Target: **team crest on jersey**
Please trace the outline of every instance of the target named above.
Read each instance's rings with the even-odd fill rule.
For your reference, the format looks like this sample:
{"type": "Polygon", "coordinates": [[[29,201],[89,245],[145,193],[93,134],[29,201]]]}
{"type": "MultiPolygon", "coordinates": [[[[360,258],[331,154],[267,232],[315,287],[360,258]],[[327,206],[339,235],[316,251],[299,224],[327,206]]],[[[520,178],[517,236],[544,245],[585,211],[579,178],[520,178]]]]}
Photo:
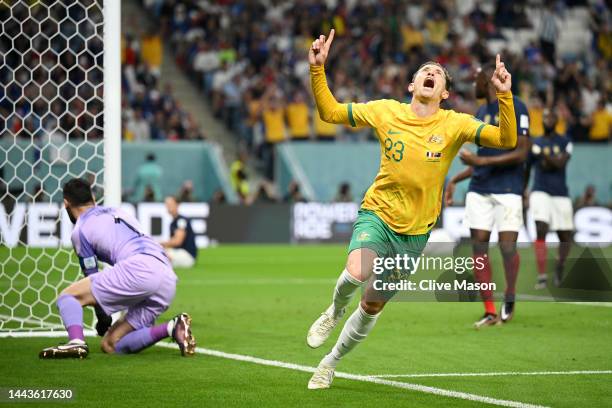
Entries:
{"type": "Polygon", "coordinates": [[[435,152],[427,151],[426,154],[426,161],[439,162],[442,156],[442,152],[435,152]]]}
{"type": "Polygon", "coordinates": [[[365,232],[361,232],[357,238],[358,241],[367,241],[369,239],[370,235],[369,233],[365,232]]]}
{"type": "Polygon", "coordinates": [[[429,139],[426,141],[429,143],[442,144],[444,140],[443,136],[439,135],[431,135],[429,139]]]}

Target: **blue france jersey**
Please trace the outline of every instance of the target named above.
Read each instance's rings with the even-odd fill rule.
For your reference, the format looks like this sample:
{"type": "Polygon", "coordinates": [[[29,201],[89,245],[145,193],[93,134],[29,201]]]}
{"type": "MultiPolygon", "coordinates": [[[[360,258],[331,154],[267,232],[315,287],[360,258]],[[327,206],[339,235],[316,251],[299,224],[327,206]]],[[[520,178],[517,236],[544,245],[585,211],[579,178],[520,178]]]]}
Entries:
{"type": "Polygon", "coordinates": [[[534,167],[534,181],[532,190],[545,192],[553,196],[568,196],[568,190],[566,180],[566,166],[560,169],[548,167],[544,162],[543,156],[558,155],[565,152],[571,156],[572,150],[572,144],[570,138],[555,134],[550,137],[544,136],[534,139],[529,157],[529,164],[534,167]]]}
{"type": "MultiPolygon", "coordinates": [[[[472,176],[468,190],[482,194],[522,194],[524,183],[525,162],[517,165],[503,166],[474,166],[472,176]]],[[[515,96],[513,100],[517,126],[518,135],[529,137],[529,116],[528,111],[524,103],[515,96]]],[[[499,126],[499,106],[496,99],[493,103],[482,105],[478,110],[475,117],[484,122],[495,126],[499,126]]],[[[508,153],[504,150],[479,146],[477,152],[477,156],[493,156],[508,153]]]]}
{"type": "Polygon", "coordinates": [[[189,219],[179,214],[172,222],[170,226],[170,235],[173,237],[177,229],[185,229],[185,238],[180,248],[185,250],[195,258],[197,258],[197,248],[195,240],[195,234],[192,228],[191,223],[189,219]]]}

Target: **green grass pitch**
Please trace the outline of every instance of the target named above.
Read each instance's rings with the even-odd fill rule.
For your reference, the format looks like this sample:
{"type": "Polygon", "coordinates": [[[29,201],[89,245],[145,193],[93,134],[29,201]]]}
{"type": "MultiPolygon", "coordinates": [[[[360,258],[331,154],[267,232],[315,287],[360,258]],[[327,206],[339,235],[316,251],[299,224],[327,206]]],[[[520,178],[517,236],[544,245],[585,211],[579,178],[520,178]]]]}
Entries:
{"type": "MultiPolygon", "coordinates": [[[[475,331],[471,325],[482,313],[481,303],[396,302],[389,305],[369,337],[340,363],[338,371],[364,375],[394,375],[444,373],[609,371],[595,374],[422,377],[394,377],[389,380],[422,385],[498,399],[554,407],[610,407],[612,395],[612,307],[526,302],[518,303],[515,318],[510,324],[475,331]]],[[[99,338],[89,339],[91,355],[84,361],[40,361],[38,351],[62,339],[38,338],[0,338],[0,388],[71,388],[76,392],[73,403],[35,403],[23,405],[96,407],[103,406],[225,406],[290,407],[294,406],[333,407],[424,407],[479,406],[484,403],[338,377],[330,390],[310,391],[305,388],[311,373],[204,355],[182,359],[174,349],[152,347],[137,355],[106,355],[99,351],[99,338]]],[[[175,301],[162,320],[182,311],[191,313],[199,347],[313,367],[328,350],[339,333],[339,327],[326,345],[314,351],[305,345],[305,334],[311,323],[329,303],[334,282],[345,261],[345,246],[228,246],[201,250],[197,266],[192,269],[176,271],[180,278],[175,301]]],[[[535,279],[532,260],[525,249],[518,285],[532,285],[535,279]]],[[[5,263],[0,285],[7,286],[7,277],[19,266],[5,263]]],[[[497,258],[492,272],[497,276],[504,275],[497,258]]],[[[64,261],[50,255],[49,265],[64,261]]],[[[7,249],[0,249],[0,256],[6,257],[7,249]]]]}

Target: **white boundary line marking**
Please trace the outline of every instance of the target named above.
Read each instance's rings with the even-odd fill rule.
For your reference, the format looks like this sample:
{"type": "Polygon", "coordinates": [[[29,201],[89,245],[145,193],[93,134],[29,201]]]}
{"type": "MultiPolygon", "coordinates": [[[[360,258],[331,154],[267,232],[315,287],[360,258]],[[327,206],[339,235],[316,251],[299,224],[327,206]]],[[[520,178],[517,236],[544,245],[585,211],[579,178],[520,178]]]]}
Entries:
{"type": "MultiPolygon", "coordinates": [[[[441,396],[468,400],[478,402],[486,403],[499,406],[521,408],[541,408],[544,406],[524,403],[516,401],[497,399],[489,397],[439,388],[403,382],[382,379],[370,376],[359,375],[341,372],[336,372],[335,376],[340,378],[383,385],[441,396]]],[[[273,360],[269,360],[246,355],[236,354],[197,347],[195,352],[202,354],[216,357],[268,366],[288,369],[305,372],[314,372],[317,368],[296,364],[273,360]]],[[[171,343],[157,343],[156,346],[167,348],[177,349],[178,345],[171,343]]]]}
{"type": "Polygon", "coordinates": [[[370,377],[377,378],[418,378],[441,377],[464,377],[499,376],[539,376],[562,375],[585,375],[612,374],[612,370],[579,370],[575,371],[547,371],[525,372],[493,372],[471,373],[439,373],[405,374],[392,374],[370,375],[370,377]]]}
{"type": "MultiPolygon", "coordinates": [[[[545,406],[524,403],[516,401],[498,399],[479,395],[410,383],[388,380],[384,378],[415,378],[438,377],[467,377],[490,376],[511,376],[568,375],[585,375],[612,374],[612,370],[587,370],[577,371],[549,371],[527,372],[500,372],[478,373],[446,373],[362,375],[340,372],[336,372],[336,377],[340,378],[383,385],[441,396],[491,404],[500,406],[522,408],[542,408],[545,406]]],[[[202,348],[196,348],[197,353],[222,358],[268,366],[288,369],[305,372],[314,372],[316,368],[297,364],[273,360],[269,360],[256,357],[202,348]]],[[[66,332],[58,330],[53,331],[7,332],[0,332],[0,338],[13,337],[64,337],[66,332]]],[[[156,346],[164,348],[177,349],[178,345],[171,343],[157,343],[156,346]]],[[[95,332],[87,330],[86,336],[95,336],[95,332]]],[[[26,321],[34,321],[31,319],[19,319],[26,321]]],[[[50,329],[57,325],[49,325],[50,329]]]]}
{"type": "Polygon", "coordinates": [[[607,307],[612,307],[612,302],[559,302],[560,304],[575,305],[586,306],[607,307]]]}

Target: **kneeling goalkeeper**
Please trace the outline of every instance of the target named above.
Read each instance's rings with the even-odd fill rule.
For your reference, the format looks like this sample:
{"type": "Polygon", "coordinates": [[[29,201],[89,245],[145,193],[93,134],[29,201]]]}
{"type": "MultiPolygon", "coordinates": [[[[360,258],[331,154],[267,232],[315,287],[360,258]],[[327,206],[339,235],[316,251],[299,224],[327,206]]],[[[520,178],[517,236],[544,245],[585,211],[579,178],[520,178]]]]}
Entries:
{"type": "Polygon", "coordinates": [[[57,306],[69,338],[68,344],[45,348],[39,353],[40,358],[85,358],[89,351],[83,332],[83,306],[97,306],[108,316],[115,312],[127,309],[127,314],[107,330],[102,340],[102,351],[109,353],[136,353],[167,337],[172,337],[177,343],[183,355],[192,355],[195,351],[195,339],[191,332],[191,317],[183,312],[168,322],[154,325],[156,318],[167,309],[174,298],[177,278],[162,247],[150,237],[141,232],[141,227],[135,219],[119,209],[96,205],[89,184],[80,179],[72,179],[63,186],[64,205],[70,219],[75,225],[72,235],[72,243],[86,277],[74,283],[62,291],[57,300],[57,306]],[[111,265],[98,273],[97,260],[111,265]]]}

